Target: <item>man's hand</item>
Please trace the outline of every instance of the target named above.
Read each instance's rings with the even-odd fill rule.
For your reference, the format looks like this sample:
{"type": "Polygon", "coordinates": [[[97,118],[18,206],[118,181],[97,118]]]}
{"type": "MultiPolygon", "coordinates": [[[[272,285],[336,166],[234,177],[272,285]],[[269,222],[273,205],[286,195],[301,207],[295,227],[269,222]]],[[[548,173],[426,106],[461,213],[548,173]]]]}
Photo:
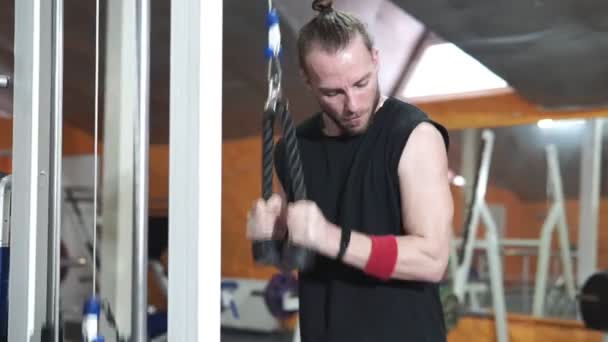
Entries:
{"type": "Polygon", "coordinates": [[[278,194],[273,194],[267,202],[262,199],[258,199],[254,204],[247,217],[247,239],[260,241],[263,240],[279,239],[283,236],[285,232],[281,224],[277,224],[281,215],[282,207],[282,199],[278,194]]]}
{"type": "Polygon", "coordinates": [[[330,225],[315,202],[307,201],[298,201],[289,205],[287,211],[287,224],[290,240],[295,244],[307,248],[315,250],[319,250],[326,239],[327,232],[330,225]]]}

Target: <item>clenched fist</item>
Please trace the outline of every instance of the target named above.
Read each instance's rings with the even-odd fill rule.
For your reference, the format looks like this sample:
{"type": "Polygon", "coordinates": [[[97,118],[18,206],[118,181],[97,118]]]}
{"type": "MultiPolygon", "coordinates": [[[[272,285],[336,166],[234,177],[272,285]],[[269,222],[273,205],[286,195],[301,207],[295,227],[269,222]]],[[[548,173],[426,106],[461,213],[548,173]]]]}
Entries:
{"type": "Polygon", "coordinates": [[[262,240],[281,239],[285,232],[284,225],[280,224],[280,219],[282,208],[282,200],[280,196],[274,193],[268,200],[258,199],[248,213],[247,220],[247,237],[251,240],[262,240]]]}
{"type": "Polygon", "coordinates": [[[309,201],[299,201],[288,205],[287,213],[287,225],[290,239],[294,244],[315,250],[318,250],[326,238],[329,223],[326,219],[316,203],[309,201]]]}

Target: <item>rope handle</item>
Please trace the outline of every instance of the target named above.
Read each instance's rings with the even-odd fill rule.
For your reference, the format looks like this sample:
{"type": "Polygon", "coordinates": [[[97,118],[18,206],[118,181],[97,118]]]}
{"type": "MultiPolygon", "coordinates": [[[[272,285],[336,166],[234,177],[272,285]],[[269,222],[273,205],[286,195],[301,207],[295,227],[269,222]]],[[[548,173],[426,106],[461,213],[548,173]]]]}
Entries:
{"type": "MultiPolygon", "coordinates": [[[[284,240],[277,240],[257,241],[253,242],[253,253],[256,263],[278,267],[283,271],[287,272],[296,269],[302,271],[308,270],[312,265],[314,254],[310,250],[291,244],[288,237],[284,240]]],[[[306,190],[294,123],[285,101],[280,101],[277,106],[280,114],[279,118],[281,122],[286,154],[286,162],[289,173],[288,177],[289,181],[285,188],[292,191],[294,200],[301,200],[306,199],[306,190]]],[[[273,110],[266,110],[263,117],[262,152],[262,196],[265,200],[269,199],[273,192],[274,145],[274,123],[277,115],[273,110]]]]}
{"type": "MultiPolygon", "coordinates": [[[[285,185],[293,192],[294,200],[302,200],[306,198],[306,190],[294,124],[288,109],[287,101],[283,97],[281,86],[282,71],[280,62],[281,46],[280,21],[278,11],[272,6],[272,0],[268,1],[269,10],[266,19],[266,24],[268,28],[268,43],[265,54],[268,61],[268,97],[265,105],[262,123],[262,196],[267,201],[273,193],[274,146],[274,125],[278,112],[281,123],[286,151],[286,162],[288,167],[290,183],[285,185]]],[[[259,264],[275,266],[284,271],[290,271],[294,269],[305,270],[311,266],[314,254],[309,250],[291,244],[288,237],[282,240],[254,241],[252,246],[254,260],[259,264]]]]}

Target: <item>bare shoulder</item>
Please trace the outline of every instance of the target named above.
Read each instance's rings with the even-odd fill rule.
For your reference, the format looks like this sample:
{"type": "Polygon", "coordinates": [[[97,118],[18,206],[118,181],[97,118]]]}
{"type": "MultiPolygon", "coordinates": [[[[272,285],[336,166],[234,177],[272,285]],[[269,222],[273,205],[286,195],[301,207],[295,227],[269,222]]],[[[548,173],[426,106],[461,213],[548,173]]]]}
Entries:
{"type": "Polygon", "coordinates": [[[409,139],[408,144],[411,142],[414,144],[425,143],[437,143],[444,148],[444,139],[441,133],[438,128],[431,123],[427,122],[420,122],[413,130],[409,139]]]}
{"type": "Polygon", "coordinates": [[[428,122],[422,122],[415,127],[403,149],[399,163],[399,168],[400,174],[407,169],[423,169],[426,167],[438,167],[440,168],[447,167],[447,152],[444,137],[437,127],[428,122]]]}

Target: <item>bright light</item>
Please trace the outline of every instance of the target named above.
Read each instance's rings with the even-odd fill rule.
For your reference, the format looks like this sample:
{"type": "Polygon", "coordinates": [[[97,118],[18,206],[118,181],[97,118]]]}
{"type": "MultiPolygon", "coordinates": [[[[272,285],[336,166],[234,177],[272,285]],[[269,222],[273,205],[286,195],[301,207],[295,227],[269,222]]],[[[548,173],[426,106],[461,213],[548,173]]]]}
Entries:
{"type": "Polygon", "coordinates": [[[461,187],[465,185],[466,183],[466,181],[464,177],[460,175],[457,175],[453,178],[452,183],[453,185],[461,187]]]}
{"type": "Polygon", "coordinates": [[[537,126],[540,128],[549,128],[553,126],[553,120],[551,119],[542,119],[537,122],[537,126]]]}
{"type": "Polygon", "coordinates": [[[570,127],[585,124],[585,120],[579,119],[563,120],[543,119],[542,119],[537,122],[537,126],[542,129],[556,128],[561,127],[570,127]]]}
{"type": "Polygon", "coordinates": [[[450,42],[430,46],[424,52],[404,90],[403,96],[407,98],[453,94],[504,88],[508,86],[506,82],[475,59],[450,42]]]}

